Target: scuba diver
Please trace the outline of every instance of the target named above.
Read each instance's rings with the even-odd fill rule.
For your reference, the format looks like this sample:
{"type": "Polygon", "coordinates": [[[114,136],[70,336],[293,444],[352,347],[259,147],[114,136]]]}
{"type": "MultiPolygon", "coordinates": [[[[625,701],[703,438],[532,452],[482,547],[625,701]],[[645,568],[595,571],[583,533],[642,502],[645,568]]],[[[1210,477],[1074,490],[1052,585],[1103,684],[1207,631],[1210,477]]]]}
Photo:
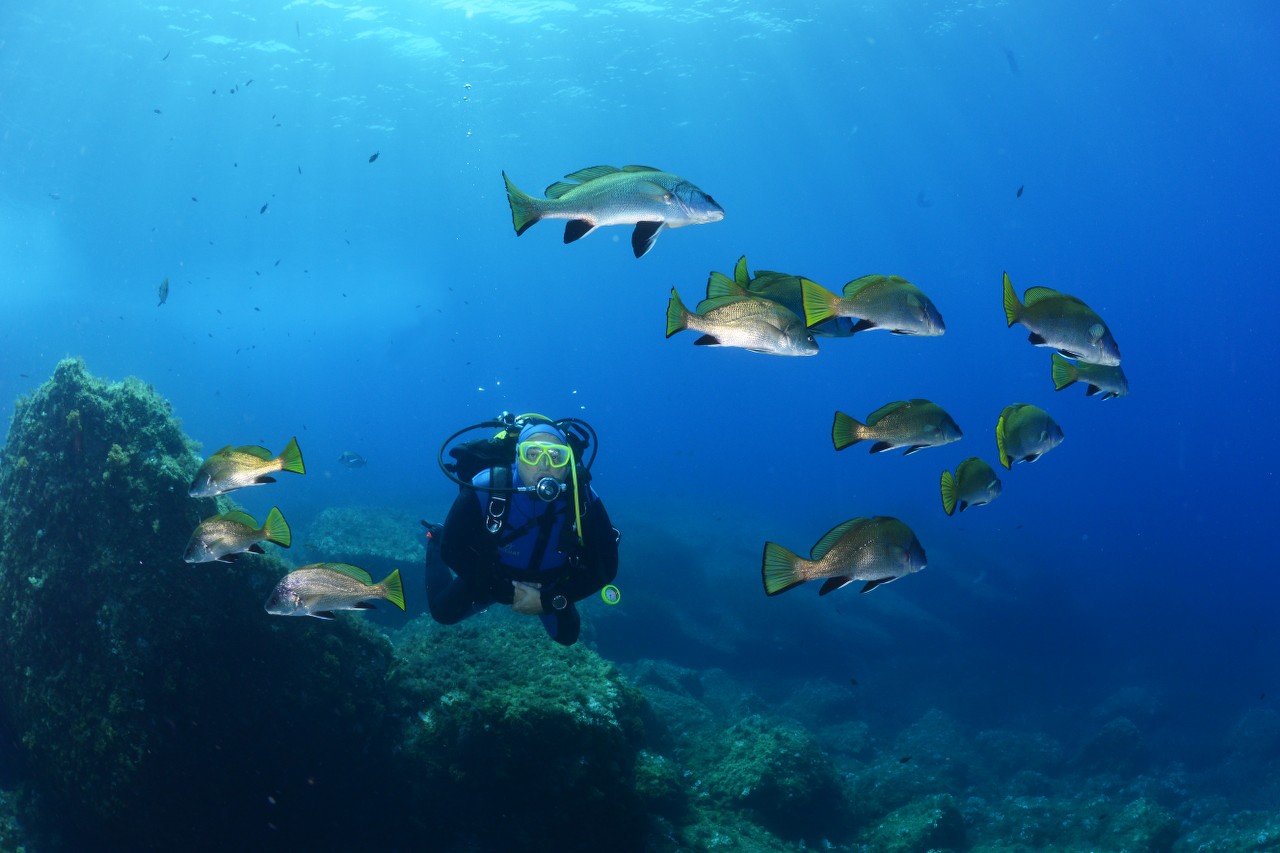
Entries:
{"type": "Polygon", "coordinates": [[[611,584],[617,573],[619,535],[589,480],[595,447],[585,465],[580,458],[596,434],[585,422],[572,418],[554,421],[538,415],[513,416],[505,412],[497,420],[462,429],[445,441],[437,458],[444,473],[461,488],[443,525],[422,522],[427,529],[426,588],[429,609],[436,622],[453,625],[495,603],[510,604],[515,612],[539,616],[552,639],[566,646],[579,638],[581,619],[575,603],[600,591],[607,602],[616,603],[618,592],[611,584]],[[494,437],[469,441],[448,450],[455,463],[444,463],[444,452],[451,442],[470,429],[499,427],[494,437]]]}

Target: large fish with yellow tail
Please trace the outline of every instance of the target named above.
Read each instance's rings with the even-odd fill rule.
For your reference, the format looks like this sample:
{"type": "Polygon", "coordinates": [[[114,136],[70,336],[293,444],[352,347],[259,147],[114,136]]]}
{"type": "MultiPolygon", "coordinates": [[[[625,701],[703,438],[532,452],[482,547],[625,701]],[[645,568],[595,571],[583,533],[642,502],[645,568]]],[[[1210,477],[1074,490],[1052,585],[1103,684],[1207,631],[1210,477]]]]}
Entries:
{"type": "Polygon", "coordinates": [[[276,482],[270,475],[281,470],[305,475],[305,467],[300,449],[295,436],[280,454],[273,456],[269,450],[260,446],[226,446],[209,457],[198,471],[189,489],[189,495],[196,498],[217,496],[245,487],[276,482]]]}
{"type": "Polygon", "coordinates": [[[595,166],[580,170],[547,187],[545,199],[525,194],[502,172],[517,237],[542,219],[568,219],[563,236],[566,244],[579,240],[600,226],[633,224],[632,245],[635,257],[640,258],[651,250],[662,229],[721,221],[725,213],[711,196],[692,183],[676,175],[647,166],[631,165],[623,167],[595,166]]]}
{"type": "Polygon", "coordinates": [[[773,542],[766,542],[763,555],[762,574],[766,595],[773,596],[811,580],[826,579],[818,594],[825,595],[856,580],[866,582],[861,591],[865,593],[882,584],[921,570],[928,564],[925,551],[912,530],[904,523],[893,517],[862,517],[843,522],[824,535],[812,549],[810,559],[806,559],[773,542]]]}

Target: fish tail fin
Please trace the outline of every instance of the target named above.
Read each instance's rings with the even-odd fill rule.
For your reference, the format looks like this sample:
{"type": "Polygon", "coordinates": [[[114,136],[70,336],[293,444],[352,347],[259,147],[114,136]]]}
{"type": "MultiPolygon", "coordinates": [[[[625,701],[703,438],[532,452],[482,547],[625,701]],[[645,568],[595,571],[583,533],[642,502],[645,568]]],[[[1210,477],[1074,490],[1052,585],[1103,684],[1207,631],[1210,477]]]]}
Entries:
{"type": "Polygon", "coordinates": [[[305,474],[305,467],[302,455],[295,436],[293,437],[277,458],[280,464],[280,470],[301,474],[305,474]]]}
{"type": "Polygon", "coordinates": [[[530,227],[542,219],[542,213],[535,198],[518,189],[506,175],[504,170],[502,174],[517,236],[521,235],[530,227]]]}
{"type": "Polygon", "coordinates": [[[266,535],[267,540],[286,548],[291,546],[291,530],[280,510],[273,506],[265,521],[263,529],[266,535]]]}
{"type": "Polygon", "coordinates": [[[676,333],[688,328],[688,322],[689,312],[680,299],[676,290],[672,287],[667,312],[666,338],[669,338],[676,333]]]}
{"type": "Polygon", "coordinates": [[[815,282],[802,277],[801,282],[803,305],[806,325],[813,327],[835,315],[835,306],[839,297],[815,282]]]}
{"type": "Polygon", "coordinates": [[[1005,272],[1003,278],[1003,305],[1008,327],[1011,326],[1019,319],[1023,307],[1014,290],[1007,272],[1005,272]]]}
{"type": "Polygon", "coordinates": [[[382,589],[384,597],[404,612],[406,608],[405,605],[402,580],[398,569],[395,569],[382,581],[377,585],[382,589]]]}
{"type": "Polygon", "coordinates": [[[997,422],[996,431],[996,436],[999,454],[999,460],[1003,467],[1007,469],[1011,469],[1011,459],[1007,452],[1006,447],[1005,417],[1001,416],[997,422]]]}
{"type": "Polygon", "coordinates": [[[799,576],[797,565],[802,558],[777,543],[765,542],[762,563],[762,579],[767,596],[774,596],[803,583],[807,580],[799,576]]]}
{"type": "Polygon", "coordinates": [[[1056,390],[1060,391],[1077,381],[1079,377],[1078,370],[1076,366],[1055,351],[1052,355],[1052,378],[1056,390]]]}
{"type": "Polygon", "coordinates": [[[956,504],[956,486],[954,478],[950,471],[943,470],[941,477],[940,486],[942,503],[945,511],[948,516],[953,515],[956,504]]]}
{"type": "Polygon", "coordinates": [[[832,429],[832,439],[836,450],[842,450],[851,445],[863,440],[865,425],[845,413],[836,411],[832,429]]]}

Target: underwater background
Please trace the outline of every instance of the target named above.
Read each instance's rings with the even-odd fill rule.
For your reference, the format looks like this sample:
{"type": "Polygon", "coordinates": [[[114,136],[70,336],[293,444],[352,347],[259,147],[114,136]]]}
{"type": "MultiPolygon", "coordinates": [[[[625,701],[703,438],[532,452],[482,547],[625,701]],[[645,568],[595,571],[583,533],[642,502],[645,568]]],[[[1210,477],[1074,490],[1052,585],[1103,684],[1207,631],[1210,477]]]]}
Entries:
{"type": "Polygon", "coordinates": [[[55,1],[0,10],[0,417],[11,425],[0,467],[0,678],[0,845],[3,849],[738,850],[1280,850],[1280,566],[1270,539],[1277,502],[1277,144],[1280,125],[1280,15],[1270,3],[1034,2],[496,2],[113,4],[55,1]],[[435,464],[448,435],[507,410],[586,419],[600,436],[592,482],[622,533],[619,605],[584,601],[584,641],[567,651],[502,606],[448,629],[424,616],[419,519],[441,521],[457,491],[435,464]],[[781,358],[663,337],[669,290],[694,303],[712,270],[729,273],[743,254],[751,268],[802,274],[832,289],[870,272],[904,276],[928,293],[947,321],[945,336],[821,338],[816,358],[781,358]],[[564,245],[557,221],[515,236],[500,173],[530,193],[588,165],[650,164],[692,180],[725,208],[723,222],[664,232],[649,255],[633,258],[625,225],[564,245]],[[183,564],[185,538],[209,508],[184,493],[199,461],[229,443],[281,448],[296,435],[308,473],[232,496],[255,519],[278,505],[294,530],[294,546],[229,566],[183,564]],[[925,571],[859,596],[855,585],[819,598],[816,583],[766,598],[759,569],[765,540],[803,553],[839,521],[881,514],[905,520],[929,554],[925,571]],[[1049,353],[1006,325],[999,298],[1005,270],[1018,291],[1039,284],[1079,296],[1103,317],[1121,345],[1131,394],[1111,401],[1052,385],[1049,353]],[[267,616],[260,602],[289,568],[325,558],[403,571],[409,613],[341,614],[335,623],[267,616]],[[975,454],[995,463],[995,419],[1015,401],[1045,407],[1067,436],[1051,454],[1005,472],[1001,499],[948,518],[937,493],[940,472],[975,454]],[[831,417],[921,396],[943,405],[965,431],[962,442],[909,455],[832,449],[831,417]]]}

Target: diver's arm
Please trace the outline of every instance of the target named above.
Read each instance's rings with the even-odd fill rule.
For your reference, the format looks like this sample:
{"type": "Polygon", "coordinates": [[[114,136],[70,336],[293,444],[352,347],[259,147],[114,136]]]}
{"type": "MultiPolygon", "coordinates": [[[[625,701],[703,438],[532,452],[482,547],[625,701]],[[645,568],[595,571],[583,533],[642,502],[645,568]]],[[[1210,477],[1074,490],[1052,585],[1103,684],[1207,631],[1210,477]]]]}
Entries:
{"type": "Polygon", "coordinates": [[[472,575],[491,562],[493,544],[484,523],[484,518],[480,503],[475,494],[468,490],[462,490],[455,500],[444,523],[440,555],[444,562],[459,576],[472,575]]]}

